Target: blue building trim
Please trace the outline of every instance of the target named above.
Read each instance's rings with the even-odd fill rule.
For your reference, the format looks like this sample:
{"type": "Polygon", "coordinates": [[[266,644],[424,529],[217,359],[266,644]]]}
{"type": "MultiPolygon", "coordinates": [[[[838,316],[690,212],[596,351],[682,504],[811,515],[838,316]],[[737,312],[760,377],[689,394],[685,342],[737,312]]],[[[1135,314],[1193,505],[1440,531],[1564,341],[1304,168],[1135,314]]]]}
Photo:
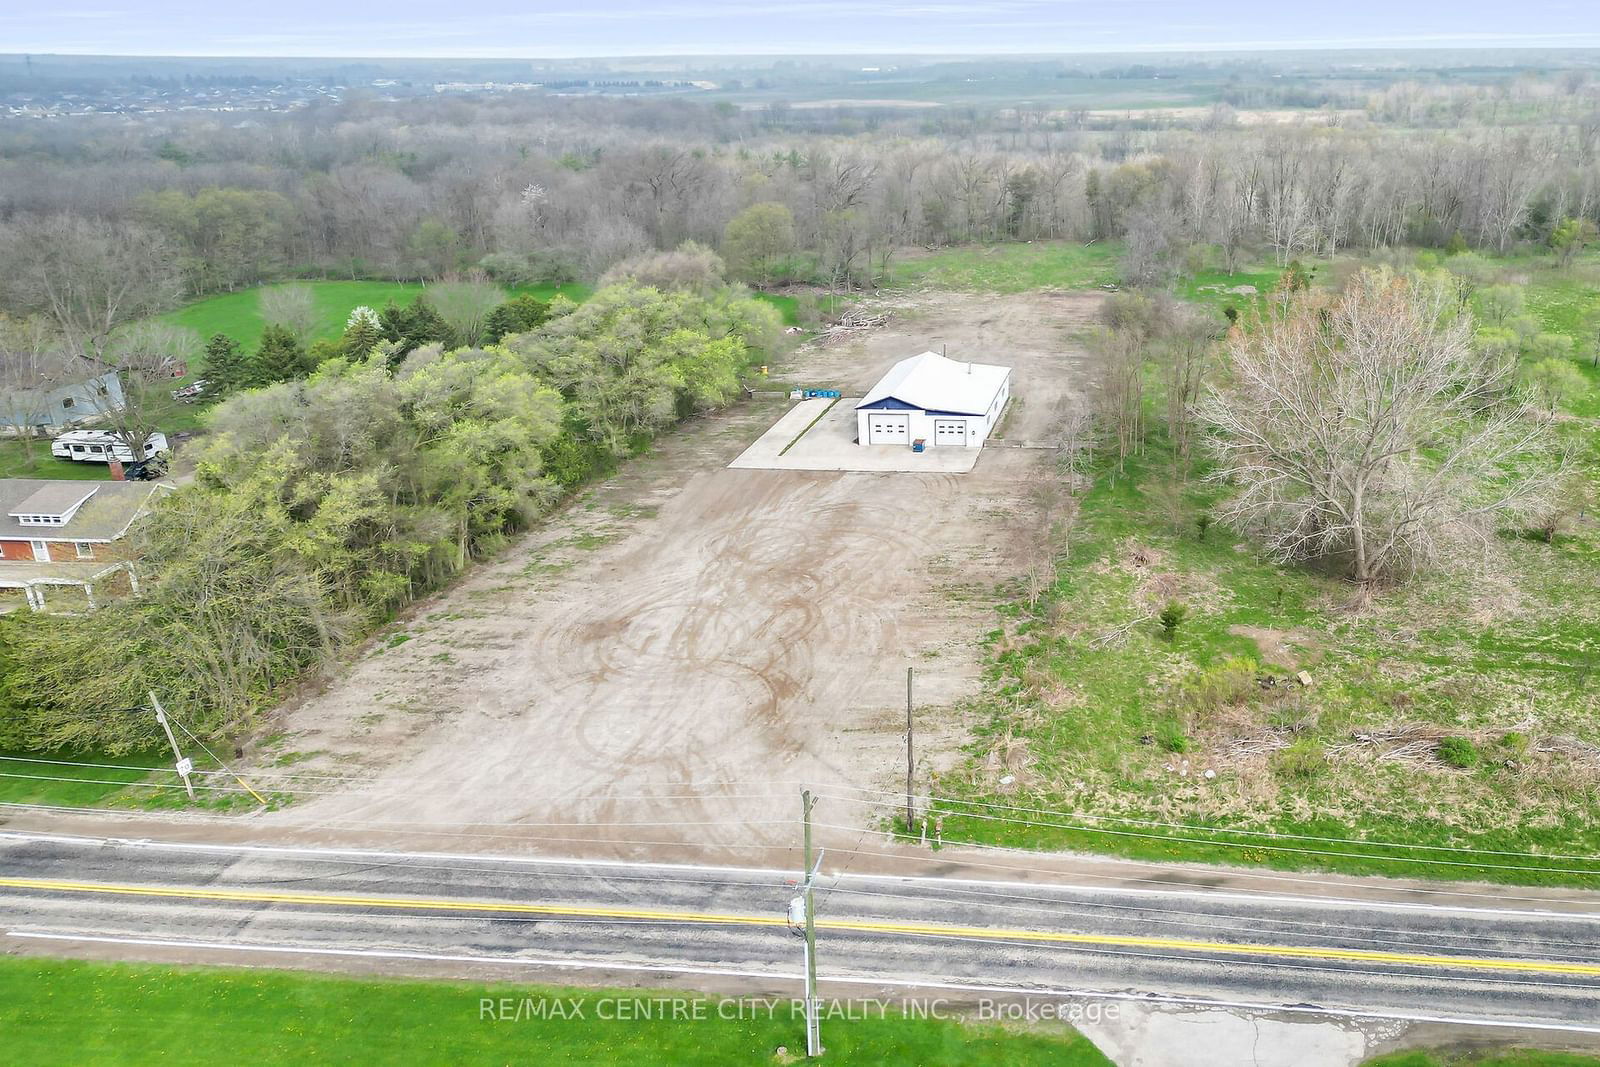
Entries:
{"type": "Polygon", "coordinates": [[[857,410],[916,411],[923,411],[932,416],[981,417],[986,412],[968,411],[951,411],[927,409],[923,409],[893,397],[887,397],[870,404],[859,405],[857,410]]]}

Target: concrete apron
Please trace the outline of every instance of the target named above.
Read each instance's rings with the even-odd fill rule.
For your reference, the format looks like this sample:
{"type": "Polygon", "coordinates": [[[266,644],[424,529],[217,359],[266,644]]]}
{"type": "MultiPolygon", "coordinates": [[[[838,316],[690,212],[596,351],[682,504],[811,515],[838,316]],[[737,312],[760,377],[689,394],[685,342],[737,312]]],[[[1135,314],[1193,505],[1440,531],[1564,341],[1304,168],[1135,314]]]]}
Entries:
{"type": "Polygon", "coordinates": [[[1406,1030],[1406,1022],[1300,1016],[1238,1010],[1116,1002],[1120,1009],[1115,1018],[1103,1017],[1097,1021],[1079,1020],[1073,1024],[1119,1067],[1352,1067],[1378,1052],[1406,1030]]]}

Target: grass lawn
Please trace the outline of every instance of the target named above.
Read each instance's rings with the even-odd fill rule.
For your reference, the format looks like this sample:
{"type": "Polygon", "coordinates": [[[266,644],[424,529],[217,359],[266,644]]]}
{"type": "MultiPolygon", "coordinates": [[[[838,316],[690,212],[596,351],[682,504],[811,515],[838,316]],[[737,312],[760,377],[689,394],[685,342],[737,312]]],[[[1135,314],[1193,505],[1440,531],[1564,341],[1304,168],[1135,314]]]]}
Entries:
{"type": "Polygon", "coordinates": [[[1081,289],[1116,282],[1119,275],[1118,259],[1122,250],[1119,242],[1100,242],[1089,246],[1073,242],[1038,241],[984,246],[959,246],[903,258],[891,264],[891,285],[1012,293],[1041,288],[1081,289]]]}
{"type": "MultiPolygon", "coordinates": [[[[1306,568],[1278,566],[1226,528],[1197,522],[1217,508],[1220,491],[1195,470],[1182,478],[1160,430],[1122,472],[1101,467],[1080,508],[1055,585],[1035,607],[1011,594],[991,639],[990,681],[969,761],[940,791],[967,800],[1039,810],[1027,812],[956,803],[943,816],[945,840],[1111,852],[1142,857],[1407,876],[1600,886],[1600,796],[1592,754],[1600,739],[1600,527],[1592,515],[1549,544],[1509,529],[1485,555],[1385,595],[1369,609],[1353,610],[1345,583],[1306,568]],[[1189,611],[1170,641],[1157,618],[1170,601],[1189,611]]],[[[1528,308],[1550,329],[1573,333],[1582,310],[1600,298],[1600,259],[1556,272],[1543,257],[1506,260],[1507,279],[1528,285],[1528,308]]],[[[1178,295],[1215,307],[1240,295],[1224,291],[1235,283],[1270,290],[1278,271],[1262,267],[1230,276],[1211,271],[1179,283],[1178,295]]],[[[1569,419],[1557,425],[1583,469],[1600,476],[1600,438],[1589,424],[1569,419]]],[[[1572,415],[1600,414],[1600,378],[1590,373],[1590,390],[1565,402],[1572,415]]],[[[1157,426],[1159,386],[1152,382],[1150,423],[1157,426]]]]}
{"type": "Polygon", "coordinates": [[[157,779],[175,784],[179,781],[175,775],[152,776],[147,768],[171,768],[172,760],[167,754],[144,754],[109,757],[94,753],[43,754],[30,752],[0,751],[0,801],[68,806],[100,806],[130,784],[157,779]],[[111,769],[62,765],[71,762],[120,765],[131,769],[111,769]],[[53,763],[34,762],[43,759],[63,762],[53,763]]]}
{"type": "Polygon", "coordinates": [[[1226,307],[1235,307],[1242,317],[1261,307],[1263,299],[1279,282],[1283,270],[1271,264],[1251,263],[1232,274],[1220,269],[1209,269],[1182,277],[1175,288],[1176,294],[1186,301],[1214,309],[1220,316],[1226,307]]]}
{"type": "MultiPolygon", "coordinates": [[[[774,1062],[777,1047],[804,1051],[804,1026],[784,1002],[773,1020],[763,1010],[746,1019],[719,1019],[718,1001],[662,991],[636,990],[611,994],[587,990],[427,981],[354,979],[279,971],[122,965],[10,957],[0,959],[0,1021],[8,1062],[57,1063],[67,1052],[74,1063],[141,1064],[178,1056],[188,1061],[299,1065],[305,1062],[443,1064],[757,1064],[774,1062]],[[529,1017],[537,1008],[523,1007],[523,1018],[481,1018],[483,998],[581,1006],[583,1018],[529,1017]],[[688,1013],[698,1003],[706,1018],[636,1018],[676,1002],[688,1013]]],[[[953,1021],[904,1020],[892,1011],[888,1019],[824,1020],[825,1063],[1051,1065],[1059,1067],[1101,1067],[1110,1063],[1090,1042],[1064,1026],[1024,1032],[963,1026],[953,1021]]]]}
{"type": "MultiPolygon", "coordinates": [[[[166,320],[195,330],[204,340],[219,332],[239,340],[246,350],[253,350],[259,343],[264,324],[259,313],[260,291],[267,286],[210,296],[165,315],[166,320]]],[[[427,290],[421,284],[378,281],[310,281],[298,283],[311,287],[318,318],[317,339],[338,337],[352,309],[363,304],[380,310],[389,300],[404,304],[427,290]]],[[[543,285],[510,289],[508,294],[531,294],[546,300],[558,294],[580,302],[590,295],[593,287],[582,285],[543,285]]],[[[794,297],[758,293],[753,295],[777,308],[788,326],[796,323],[796,302],[794,297]]]]}
{"type": "MultiPolygon", "coordinates": [[[[260,291],[268,286],[220,294],[197,301],[164,316],[165,320],[194,329],[204,340],[219,332],[235,338],[248,350],[253,350],[259,343],[264,324],[259,313],[260,291]]],[[[421,284],[381,281],[309,281],[298,283],[310,286],[319,320],[315,339],[332,338],[341,334],[351,310],[363,304],[380,310],[389,300],[407,304],[426,288],[421,284]]],[[[538,286],[513,289],[510,293],[529,293],[546,300],[557,293],[579,301],[586,299],[591,291],[589,286],[569,285],[564,287],[538,286]]]]}
{"type": "Polygon", "coordinates": [[[0,440],[0,478],[38,478],[84,480],[108,480],[109,474],[107,465],[76,462],[51,456],[49,439],[32,442],[31,464],[28,449],[18,440],[0,440]]]}
{"type": "MultiPolygon", "coordinates": [[[[221,812],[253,810],[259,803],[238,789],[233,779],[223,774],[207,773],[219,769],[212,760],[190,746],[184,752],[194,760],[197,800],[190,802],[173,767],[173,757],[165,751],[110,756],[94,752],[64,752],[0,751],[0,802],[132,810],[182,809],[221,812]]],[[[262,784],[255,787],[275,806],[288,799],[262,784]]]]}
{"type": "Polygon", "coordinates": [[[1515,1049],[1487,1053],[1479,1051],[1446,1052],[1424,1051],[1411,1051],[1381,1056],[1365,1061],[1362,1067],[1600,1067],[1600,1057],[1582,1054],[1515,1049]]]}

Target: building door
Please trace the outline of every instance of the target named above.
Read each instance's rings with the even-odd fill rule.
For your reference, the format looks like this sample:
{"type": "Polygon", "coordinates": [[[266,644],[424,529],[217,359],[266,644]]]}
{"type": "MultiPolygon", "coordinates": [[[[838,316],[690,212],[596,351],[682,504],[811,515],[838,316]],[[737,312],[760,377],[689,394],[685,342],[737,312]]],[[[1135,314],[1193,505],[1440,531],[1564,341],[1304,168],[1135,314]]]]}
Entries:
{"type": "Polygon", "coordinates": [[[967,435],[965,420],[935,420],[934,429],[934,446],[948,446],[965,447],[967,435]]]}
{"type": "Polygon", "coordinates": [[[868,414],[868,444],[909,444],[909,416],[901,414],[891,415],[868,414]]]}
{"type": "Polygon", "coordinates": [[[50,562],[51,560],[48,543],[42,540],[31,540],[30,544],[33,554],[34,560],[38,562],[50,562]]]}

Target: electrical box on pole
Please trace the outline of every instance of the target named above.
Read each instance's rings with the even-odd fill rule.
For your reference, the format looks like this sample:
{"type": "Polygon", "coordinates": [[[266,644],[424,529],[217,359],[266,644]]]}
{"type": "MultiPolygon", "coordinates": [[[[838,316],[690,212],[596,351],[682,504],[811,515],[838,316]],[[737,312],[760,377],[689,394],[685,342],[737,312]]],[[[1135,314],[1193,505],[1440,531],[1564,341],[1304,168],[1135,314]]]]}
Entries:
{"type": "Polygon", "coordinates": [[[149,691],[149,695],[157,721],[163,729],[176,759],[176,769],[183,781],[188,797],[192,802],[197,798],[191,779],[192,761],[183,756],[164,710],[155,692],[149,691]]]}

